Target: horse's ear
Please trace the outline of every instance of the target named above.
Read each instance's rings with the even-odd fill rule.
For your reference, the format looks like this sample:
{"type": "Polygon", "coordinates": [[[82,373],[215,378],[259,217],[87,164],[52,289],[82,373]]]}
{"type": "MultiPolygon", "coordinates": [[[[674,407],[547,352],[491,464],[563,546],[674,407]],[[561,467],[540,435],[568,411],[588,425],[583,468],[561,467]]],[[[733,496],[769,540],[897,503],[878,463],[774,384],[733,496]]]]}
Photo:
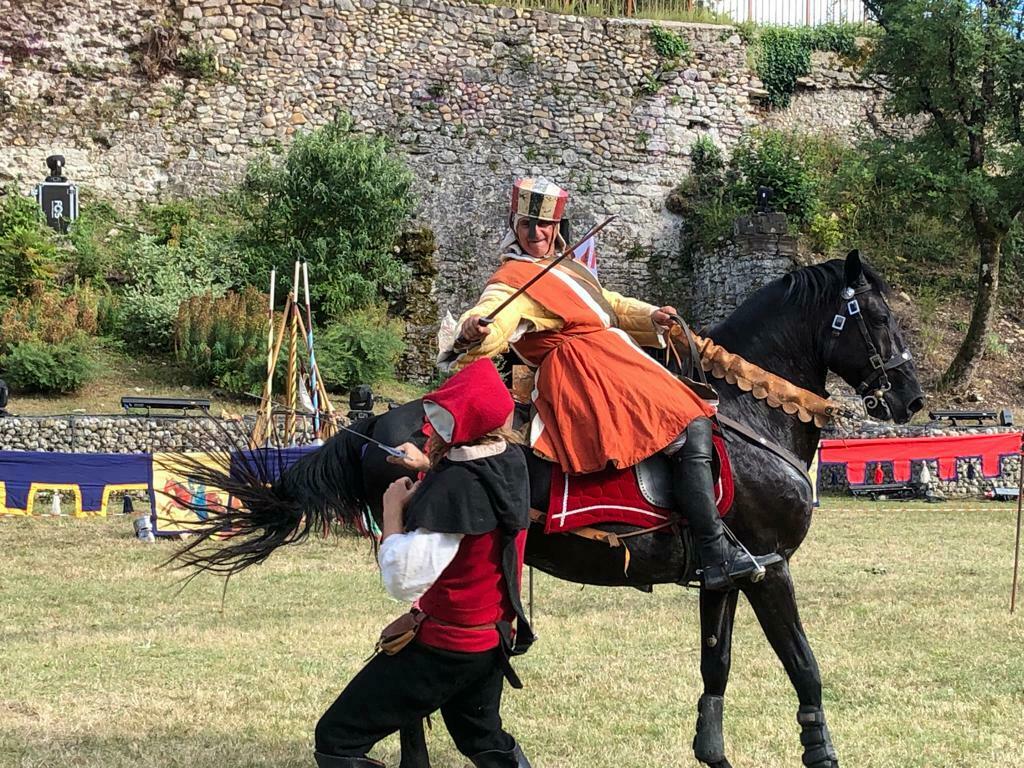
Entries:
{"type": "Polygon", "coordinates": [[[845,282],[846,286],[852,287],[858,284],[863,278],[863,270],[859,252],[857,249],[849,251],[845,261],[845,282]]]}

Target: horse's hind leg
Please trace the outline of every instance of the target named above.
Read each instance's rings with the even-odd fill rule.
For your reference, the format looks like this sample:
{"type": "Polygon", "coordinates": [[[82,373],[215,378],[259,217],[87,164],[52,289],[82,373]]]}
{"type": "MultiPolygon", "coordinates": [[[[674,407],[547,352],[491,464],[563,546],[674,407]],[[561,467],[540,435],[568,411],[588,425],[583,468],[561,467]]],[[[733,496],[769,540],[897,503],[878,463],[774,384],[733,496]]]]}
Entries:
{"type": "Polygon", "coordinates": [[[801,727],[801,741],[804,748],[803,763],[807,768],[838,768],[839,764],[822,708],[821,681],[818,665],[806,637],[799,618],[793,586],[787,563],[779,567],[769,568],[764,581],[744,587],[744,591],[769,641],[782,663],[797,693],[800,705],[797,720],[801,727]]]}
{"type": "Polygon", "coordinates": [[[724,753],[723,714],[724,695],[731,666],[731,645],[738,592],[712,592],[702,589],[700,595],[701,650],[701,672],[705,689],[698,703],[698,716],[693,744],[694,754],[699,761],[713,768],[732,768],[724,753]]]}

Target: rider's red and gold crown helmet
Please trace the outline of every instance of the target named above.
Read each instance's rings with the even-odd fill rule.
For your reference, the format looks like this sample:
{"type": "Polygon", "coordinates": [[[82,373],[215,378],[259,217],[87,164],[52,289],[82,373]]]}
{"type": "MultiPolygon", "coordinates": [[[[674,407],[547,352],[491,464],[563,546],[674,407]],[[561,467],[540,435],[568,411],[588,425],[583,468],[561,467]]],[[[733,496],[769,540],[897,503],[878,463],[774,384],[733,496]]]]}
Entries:
{"type": "Polygon", "coordinates": [[[569,195],[566,190],[543,178],[522,178],[515,181],[513,185],[511,204],[511,220],[518,216],[522,216],[549,222],[561,222],[569,195]]]}

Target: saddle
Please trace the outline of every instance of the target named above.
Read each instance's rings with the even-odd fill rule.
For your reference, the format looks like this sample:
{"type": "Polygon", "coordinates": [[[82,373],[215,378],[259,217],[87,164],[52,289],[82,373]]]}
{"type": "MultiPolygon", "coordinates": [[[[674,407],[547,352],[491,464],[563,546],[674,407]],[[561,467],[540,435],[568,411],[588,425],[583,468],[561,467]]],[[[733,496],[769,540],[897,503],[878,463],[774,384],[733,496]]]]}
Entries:
{"type": "MultiPolygon", "coordinates": [[[[632,467],[621,469],[611,467],[599,472],[582,475],[567,475],[557,463],[552,465],[551,488],[545,526],[545,533],[564,533],[606,523],[617,523],[644,529],[663,528],[673,524],[685,525],[685,520],[678,519],[672,489],[672,478],[668,458],[659,453],[632,467]]],[[[717,505],[720,515],[725,516],[731,507],[734,495],[733,475],[723,436],[716,429],[713,438],[714,448],[713,467],[717,505]]]]}

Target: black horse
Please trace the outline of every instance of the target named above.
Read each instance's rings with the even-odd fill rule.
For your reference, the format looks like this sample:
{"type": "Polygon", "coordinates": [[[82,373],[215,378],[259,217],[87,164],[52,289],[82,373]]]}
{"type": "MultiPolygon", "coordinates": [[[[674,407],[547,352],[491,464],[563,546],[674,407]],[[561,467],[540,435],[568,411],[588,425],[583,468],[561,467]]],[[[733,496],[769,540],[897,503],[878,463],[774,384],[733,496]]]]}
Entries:
{"type": "MultiPolygon", "coordinates": [[[[871,416],[903,422],[924,405],[915,369],[884,297],[885,284],[853,251],[848,257],[795,271],[756,292],[725,321],[705,330],[705,335],[724,348],[810,392],[826,397],[826,374],[831,369],[859,392],[871,416]]],[[[822,709],[820,672],[800,622],[788,562],[808,533],[813,503],[807,475],[793,464],[811,465],[820,430],[723,382],[716,382],[721,394],[720,413],[747,426],[783,449],[774,451],[726,430],[735,479],[735,500],[725,522],[753,553],[779,552],[787,561],[769,569],[762,581],[741,586],[798,695],[804,766],[811,768],[839,768],[822,709]],[[790,453],[797,461],[787,461],[781,454],[790,453]]],[[[344,431],[288,469],[272,485],[259,473],[207,476],[202,480],[219,484],[242,501],[245,511],[223,510],[211,515],[179,558],[202,569],[229,574],[265,559],[279,545],[295,542],[335,521],[359,521],[368,507],[379,521],[382,492],[403,470],[387,462],[385,453],[344,431]],[[229,529],[235,534],[226,545],[204,547],[209,538],[229,529]]],[[[526,562],[557,577],[586,584],[648,588],[653,584],[686,582],[694,573],[686,537],[654,534],[623,539],[630,552],[629,571],[624,573],[622,553],[600,542],[566,534],[546,535],[536,523],[528,534],[526,562]]],[[[704,691],[699,700],[694,752],[698,760],[713,768],[731,768],[724,752],[722,710],[730,666],[732,633],[738,593],[700,591],[701,663],[704,691]]],[[[359,431],[388,445],[414,440],[424,421],[421,401],[415,401],[358,424],[359,431]]],[[[542,510],[548,505],[550,466],[529,453],[532,506],[542,510]]],[[[428,765],[422,733],[417,724],[402,732],[402,768],[428,765]]],[[[607,526],[623,533],[623,526],[607,526]]]]}

